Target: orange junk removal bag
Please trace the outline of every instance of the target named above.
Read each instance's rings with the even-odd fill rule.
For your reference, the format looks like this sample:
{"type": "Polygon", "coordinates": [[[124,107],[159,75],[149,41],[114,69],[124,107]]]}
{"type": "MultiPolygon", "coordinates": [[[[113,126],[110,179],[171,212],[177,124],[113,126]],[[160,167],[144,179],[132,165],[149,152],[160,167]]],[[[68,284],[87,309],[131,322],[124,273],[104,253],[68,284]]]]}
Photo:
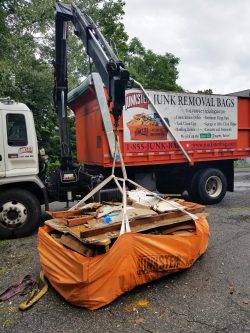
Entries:
{"type": "Polygon", "coordinates": [[[164,235],[158,235],[135,233],[125,233],[119,236],[111,248],[107,253],[94,257],[85,257],[65,247],[57,242],[48,234],[50,228],[46,226],[40,228],[38,238],[38,249],[42,267],[46,276],[54,288],[69,302],[75,305],[85,307],[92,310],[97,309],[111,302],[119,296],[137,286],[162,277],[177,271],[188,268],[205,252],[208,244],[209,234],[209,227],[205,217],[195,221],[196,229],[193,233],[188,234],[164,235]]]}

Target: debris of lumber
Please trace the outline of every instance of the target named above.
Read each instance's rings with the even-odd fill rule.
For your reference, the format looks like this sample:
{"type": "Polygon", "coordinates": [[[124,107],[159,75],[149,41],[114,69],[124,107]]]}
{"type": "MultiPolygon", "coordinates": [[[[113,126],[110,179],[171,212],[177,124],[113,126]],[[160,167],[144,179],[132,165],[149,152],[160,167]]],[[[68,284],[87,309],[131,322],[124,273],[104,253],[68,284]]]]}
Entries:
{"type": "MultiPolygon", "coordinates": [[[[182,216],[184,217],[179,218],[175,218],[171,219],[168,221],[169,225],[166,225],[166,221],[161,221],[157,223],[151,224],[138,225],[134,227],[131,227],[131,232],[148,232],[157,229],[159,230],[159,234],[167,234],[171,233],[180,229],[183,230],[194,230],[195,226],[194,221],[187,217],[182,216]],[[164,227],[164,228],[163,232],[160,231],[160,227],[164,227]]],[[[96,235],[87,237],[85,238],[81,238],[84,243],[87,244],[93,244],[93,246],[96,242],[100,242],[102,239],[106,239],[107,237],[111,239],[117,238],[119,236],[120,230],[116,230],[114,231],[108,231],[104,233],[100,233],[96,235]]]]}
{"type": "MultiPolygon", "coordinates": [[[[50,214],[54,217],[58,217],[44,222],[53,229],[73,237],[79,242],[86,245],[100,246],[104,246],[106,252],[109,250],[110,240],[119,237],[122,220],[122,212],[116,211],[114,207],[101,209],[100,210],[100,204],[94,206],[96,213],[92,211],[92,215],[80,215],[85,214],[84,207],[78,210],[77,214],[71,214],[75,211],[67,211],[66,218],[63,211],[50,214]],[[105,215],[101,214],[101,218],[95,218],[101,212],[110,212],[111,217],[109,222],[105,225],[105,215]]],[[[145,208],[145,206],[136,203],[131,206],[128,206],[128,214],[130,226],[132,232],[151,232],[164,235],[179,231],[193,231],[195,228],[195,224],[191,217],[182,211],[173,209],[171,212],[169,209],[170,208],[167,204],[165,213],[158,213],[151,209],[145,208]]],[[[194,214],[200,217],[204,215],[204,206],[195,203],[180,201],[177,204],[181,204],[187,212],[194,214]]],[[[117,203],[113,206],[115,206],[120,207],[117,203]]]]}
{"type": "MultiPolygon", "coordinates": [[[[161,214],[145,218],[136,218],[130,221],[130,227],[132,232],[139,232],[159,227],[177,223],[190,220],[190,217],[186,215],[186,216],[179,214],[179,212],[173,212],[169,213],[161,214]]],[[[91,237],[109,232],[119,231],[121,227],[121,223],[114,223],[112,224],[100,226],[80,232],[80,238],[86,238],[91,237]]]]}
{"type": "MultiPolygon", "coordinates": [[[[143,231],[146,230],[151,229],[172,223],[181,221],[186,221],[190,220],[190,217],[186,215],[179,211],[173,211],[167,213],[150,216],[145,216],[147,217],[140,216],[136,218],[130,220],[130,227],[133,232],[138,232],[135,228],[139,225],[139,231],[143,231]]],[[[121,223],[113,223],[113,224],[101,226],[84,231],[80,233],[80,237],[83,238],[91,237],[108,232],[120,230],[121,226],[121,223]]],[[[204,211],[204,206],[198,206],[200,207],[191,208],[187,211],[194,213],[192,214],[200,213],[204,211]]]]}

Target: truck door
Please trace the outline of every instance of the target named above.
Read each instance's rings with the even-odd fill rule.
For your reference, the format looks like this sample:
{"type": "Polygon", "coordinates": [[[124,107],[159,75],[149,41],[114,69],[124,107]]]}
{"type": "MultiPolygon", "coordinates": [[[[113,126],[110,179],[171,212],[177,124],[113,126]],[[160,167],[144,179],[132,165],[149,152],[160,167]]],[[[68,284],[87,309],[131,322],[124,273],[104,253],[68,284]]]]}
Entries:
{"type": "Polygon", "coordinates": [[[6,177],[18,176],[33,175],[38,174],[38,153],[36,137],[33,118],[31,111],[2,111],[3,125],[3,136],[5,159],[6,177]]]}
{"type": "Polygon", "coordinates": [[[0,178],[3,177],[5,177],[5,156],[4,151],[3,134],[3,125],[2,118],[2,114],[0,111],[0,178]]]}

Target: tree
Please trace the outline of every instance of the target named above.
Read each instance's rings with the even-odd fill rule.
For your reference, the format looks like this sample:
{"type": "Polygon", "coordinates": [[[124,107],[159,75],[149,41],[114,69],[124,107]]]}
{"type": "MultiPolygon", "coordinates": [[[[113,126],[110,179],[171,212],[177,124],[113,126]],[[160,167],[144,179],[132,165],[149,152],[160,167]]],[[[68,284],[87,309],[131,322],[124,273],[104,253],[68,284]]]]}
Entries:
{"type": "Polygon", "coordinates": [[[6,47],[2,48],[3,52],[0,56],[0,96],[8,96],[17,101],[25,103],[32,110],[35,120],[37,135],[39,141],[47,142],[46,130],[48,127],[51,134],[55,130],[55,116],[53,112],[53,107],[51,89],[53,85],[52,66],[40,59],[37,51],[38,45],[35,36],[37,23],[30,13],[34,14],[34,7],[31,11],[31,3],[28,1],[19,2],[15,0],[10,1],[5,1],[1,2],[1,17],[4,21],[4,39],[6,47]]]}
{"type": "MultiPolygon", "coordinates": [[[[0,4],[0,27],[2,35],[0,41],[0,97],[9,96],[17,101],[25,103],[32,111],[34,115],[39,144],[45,148],[53,163],[57,160],[60,154],[59,138],[57,122],[57,118],[54,109],[52,96],[53,88],[53,69],[52,62],[54,58],[54,0],[24,0],[20,1],[14,0],[2,0],[0,4]]],[[[121,54],[126,47],[127,35],[121,22],[124,4],[123,0],[76,0],[76,5],[82,10],[90,14],[112,44],[116,41],[115,46],[121,54]]],[[[68,73],[69,89],[79,84],[81,78],[89,72],[88,60],[81,42],[74,36],[72,26],[68,35],[68,73]]],[[[72,133],[74,137],[74,129],[70,129],[72,133]]],[[[72,123],[72,119],[68,122],[72,123]]]]}
{"type": "Polygon", "coordinates": [[[213,93],[212,89],[206,89],[204,90],[198,90],[197,93],[209,95],[213,94],[213,93]]]}
{"type": "Polygon", "coordinates": [[[145,49],[145,48],[139,40],[138,38],[133,38],[129,44],[126,60],[127,65],[131,75],[133,77],[142,84],[145,88],[156,89],[172,90],[179,91],[184,91],[176,82],[178,75],[177,65],[179,64],[179,60],[180,59],[169,53],[164,54],[166,55],[159,55],[150,50],[145,49]]]}

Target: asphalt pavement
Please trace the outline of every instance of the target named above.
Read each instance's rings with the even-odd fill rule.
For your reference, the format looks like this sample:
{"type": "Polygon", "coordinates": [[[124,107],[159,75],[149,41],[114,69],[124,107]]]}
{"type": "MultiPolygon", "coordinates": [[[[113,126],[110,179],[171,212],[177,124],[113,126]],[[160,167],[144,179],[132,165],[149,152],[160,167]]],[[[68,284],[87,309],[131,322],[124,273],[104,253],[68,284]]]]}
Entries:
{"type": "MultiPolygon", "coordinates": [[[[223,201],[216,205],[207,207],[211,235],[208,250],[191,268],[139,287],[130,292],[123,295],[107,306],[95,311],[91,311],[70,305],[50,287],[46,295],[30,309],[25,312],[18,311],[18,305],[24,298],[20,296],[16,296],[8,301],[0,303],[0,332],[22,333],[31,332],[55,333],[100,332],[165,332],[184,333],[198,332],[213,333],[217,332],[230,333],[246,333],[250,331],[250,169],[236,169],[235,176],[235,193],[228,193],[223,201]]],[[[0,241],[0,292],[29,273],[39,274],[40,269],[37,245],[36,234],[23,239],[0,241]]]]}

